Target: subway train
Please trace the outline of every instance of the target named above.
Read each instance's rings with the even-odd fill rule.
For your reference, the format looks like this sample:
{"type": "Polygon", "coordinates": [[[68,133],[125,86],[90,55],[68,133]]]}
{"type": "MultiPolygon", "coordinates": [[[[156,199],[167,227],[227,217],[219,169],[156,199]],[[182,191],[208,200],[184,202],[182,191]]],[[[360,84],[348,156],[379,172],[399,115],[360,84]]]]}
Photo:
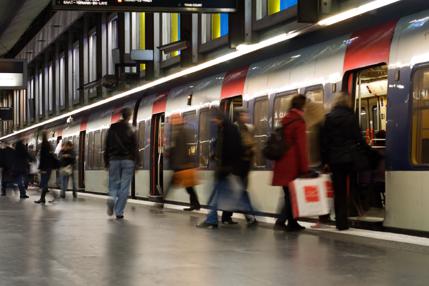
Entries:
{"type": "MultiPolygon", "coordinates": [[[[76,176],[80,190],[85,192],[106,194],[108,177],[103,162],[103,143],[107,130],[111,124],[119,119],[119,110],[126,105],[134,110],[133,122],[138,136],[140,160],[130,195],[142,199],[156,199],[167,185],[172,174],[168,161],[168,144],[171,133],[170,116],[175,113],[181,113],[194,135],[194,140],[189,145],[189,151],[197,158],[200,180],[197,190],[201,203],[206,203],[212,190],[213,166],[210,157],[215,132],[210,123],[210,108],[219,107],[231,117],[235,107],[244,107],[249,110],[255,133],[257,152],[250,177],[249,191],[254,206],[261,214],[269,216],[277,213],[277,205],[282,194],[280,188],[271,186],[272,164],[263,157],[261,150],[272,129],[279,125],[280,120],[287,112],[290,100],[296,93],[304,94],[310,101],[305,115],[308,126],[309,155],[312,167],[320,165],[318,153],[318,127],[323,119],[323,114],[329,110],[334,94],[342,90],[353,96],[354,106],[366,141],[385,156],[385,169],[382,181],[385,188],[380,194],[385,196],[385,215],[383,225],[388,228],[421,231],[429,231],[429,102],[429,51],[427,47],[429,26],[429,10],[393,20],[385,21],[374,26],[276,55],[256,62],[250,62],[229,70],[181,84],[168,90],[160,90],[147,93],[132,94],[119,104],[114,102],[106,103],[90,114],[82,112],[73,115],[73,121],[54,123],[44,126],[53,145],[65,139],[73,141],[79,156],[76,176]]],[[[29,144],[38,145],[41,127],[2,138],[10,142],[22,138],[29,144]]],[[[168,193],[167,202],[186,205],[189,199],[185,191],[178,190],[168,193]]],[[[55,175],[51,182],[55,185],[55,175]]]]}

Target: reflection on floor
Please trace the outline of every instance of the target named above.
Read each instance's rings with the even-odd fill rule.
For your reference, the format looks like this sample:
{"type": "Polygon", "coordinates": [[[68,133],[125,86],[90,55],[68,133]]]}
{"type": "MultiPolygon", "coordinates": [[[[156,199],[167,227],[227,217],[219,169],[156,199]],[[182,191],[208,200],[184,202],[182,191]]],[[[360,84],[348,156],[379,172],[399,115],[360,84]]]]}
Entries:
{"type": "Polygon", "coordinates": [[[275,232],[269,227],[246,228],[243,224],[236,226],[222,226],[217,230],[195,229],[195,224],[202,219],[202,215],[128,204],[125,220],[119,221],[106,217],[105,200],[82,197],[74,201],[69,194],[67,199],[43,206],[34,204],[33,200],[37,199],[37,193],[30,191],[31,199],[20,202],[16,193],[11,193],[6,197],[0,197],[0,285],[179,285],[330,285],[427,285],[429,278],[427,267],[429,260],[428,248],[400,247],[394,244],[337,234],[307,230],[301,233],[291,233],[275,232]]]}

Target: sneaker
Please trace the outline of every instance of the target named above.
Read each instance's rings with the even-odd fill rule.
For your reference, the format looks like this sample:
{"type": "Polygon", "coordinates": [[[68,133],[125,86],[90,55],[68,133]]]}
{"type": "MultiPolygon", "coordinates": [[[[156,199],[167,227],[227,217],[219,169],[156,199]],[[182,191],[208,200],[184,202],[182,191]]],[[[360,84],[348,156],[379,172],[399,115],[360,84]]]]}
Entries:
{"type": "Polygon", "coordinates": [[[27,195],[23,195],[19,197],[21,198],[19,199],[26,199],[30,197],[27,195]]]}
{"type": "Polygon", "coordinates": [[[75,191],[73,191],[73,198],[77,198],[77,192],[75,191]]]}
{"type": "Polygon", "coordinates": [[[45,204],[45,200],[36,200],[38,201],[34,201],[34,203],[39,204],[45,204]]]}
{"type": "Polygon", "coordinates": [[[116,215],[116,219],[119,220],[125,219],[124,218],[124,216],[122,215],[116,215]]]}
{"type": "Polygon", "coordinates": [[[201,228],[213,229],[218,228],[218,224],[214,224],[208,223],[205,221],[201,223],[196,226],[196,227],[201,228]]]}
{"type": "Polygon", "coordinates": [[[107,205],[107,214],[108,216],[112,216],[113,214],[113,212],[114,204],[112,200],[108,200],[107,205]]]}

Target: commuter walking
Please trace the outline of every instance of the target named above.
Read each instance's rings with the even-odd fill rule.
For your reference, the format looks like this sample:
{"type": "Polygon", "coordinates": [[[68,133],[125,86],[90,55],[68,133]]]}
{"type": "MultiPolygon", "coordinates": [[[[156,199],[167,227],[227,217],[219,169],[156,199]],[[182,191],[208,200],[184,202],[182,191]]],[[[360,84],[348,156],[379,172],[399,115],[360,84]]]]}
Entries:
{"type": "Polygon", "coordinates": [[[76,156],[73,145],[71,141],[66,141],[62,146],[62,148],[59,154],[60,164],[61,188],[61,198],[66,198],[66,192],[68,188],[69,179],[71,178],[72,184],[73,198],[77,198],[77,195],[74,174],[74,168],[76,160],[76,156]]]}
{"type": "MultiPolygon", "coordinates": [[[[352,104],[351,97],[343,93],[339,93],[335,96],[332,110],[327,114],[322,132],[322,144],[321,148],[322,156],[322,162],[328,165],[332,173],[332,177],[334,192],[334,201],[336,226],[338,230],[345,230],[349,228],[347,217],[348,201],[347,195],[348,191],[348,182],[352,188],[356,182],[356,171],[354,167],[354,147],[360,144],[366,146],[360,130],[359,123],[351,106],[352,104]]],[[[363,157],[358,160],[365,160],[363,157]]]]}
{"type": "Polygon", "coordinates": [[[10,145],[6,144],[1,144],[4,146],[1,150],[1,157],[0,155],[1,161],[2,173],[1,192],[1,196],[6,196],[6,192],[7,188],[10,184],[14,182],[14,176],[13,172],[14,164],[13,165],[15,154],[14,150],[10,145]]]}
{"type": "Polygon", "coordinates": [[[272,186],[282,186],[284,193],[284,204],[276,222],[274,228],[278,230],[297,231],[304,229],[293,216],[289,190],[288,186],[290,182],[301,176],[306,175],[309,171],[307,148],[306,124],[303,118],[304,114],[304,109],[306,102],[306,97],[302,95],[296,95],[291,101],[291,105],[289,111],[282,120],[283,131],[286,145],[287,147],[286,151],[283,155],[274,165],[272,186]],[[287,220],[287,227],[285,224],[287,220]]]}
{"type": "MultiPolygon", "coordinates": [[[[254,215],[254,211],[253,207],[251,203],[250,197],[248,192],[249,176],[255,153],[255,143],[253,126],[249,122],[249,115],[247,110],[240,108],[235,111],[237,120],[235,124],[240,134],[243,151],[241,158],[238,162],[239,167],[237,171],[239,176],[241,179],[244,188],[242,194],[242,200],[246,205],[250,206],[250,213],[246,213],[245,217],[249,227],[257,223],[256,219],[254,215]]],[[[233,212],[224,211],[222,215],[222,222],[226,223],[231,222],[235,223],[232,219],[233,212]]]]}
{"type": "Polygon", "coordinates": [[[164,196],[164,198],[172,186],[184,186],[189,195],[190,199],[190,207],[183,210],[187,211],[200,210],[200,204],[196,193],[194,187],[196,183],[195,164],[195,159],[190,154],[189,145],[193,140],[191,130],[185,126],[185,123],[181,115],[176,114],[171,117],[172,131],[172,141],[169,153],[170,165],[174,172],[171,183],[164,196]]]}
{"type": "MultiPolygon", "coordinates": [[[[35,203],[42,204],[46,203],[45,198],[48,191],[48,186],[52,171],[58,168],[58,160],[53,152],[52,147],[47,138],[47,133],[43,131],[42,136],[42,141],[40,149],[39,165],[39,169],[41,176],[40,182],[41,196],[39,200],[35,201],[35,203]]],[[[54,199],[57,197],[53,194],[54,199]]]]}
{"type": "MultiPolygon", "coordinates": [[[[242,191],[243,187],[239,178],[239,162],[242,156],[243,150],[241,143],[241,139],[238,130],[234,124],[228,120],[220,110],[213,110],[212,122],[217,126],[217,133],[214,158],[216,162],[215,173],[215,181],[213,191],[209,203],[211,209],[205,221],[199,224],[198,227],[205,228],[218,228],[218,222],[217,209],[231,210],[239,201],[237,200],[233,190],[233,185],[237,185],[240,190],[236,190],[236,193],[242,191]]],[[[250,206],[246,206],[248,210],[250,206]]]]}
{"type": "Polygon", "coordinates": [[[109,193],[110,197],[107,203],[107,212],[109,216],[113,215],[115,213],[117,219],[123,219],[131,182],[134,172],[136,163],[138,162],[138,150],[137,139],[129,121],[131,117],[131,110],[125,107],[121,112],[122,119],[110,127],[107,134],[105,143],[104,162],[109,171],[109,193]]]}
{"type": "Polygon", "coordinates": [[[23,142],[20,140],[16,142],[15,147],[14,154],[13,173],[15,180],[20,192],[20,199],[26,199],[30,197],[27,194],[27,177],[29,173],[30,162],[32,159],[23,142]]]}

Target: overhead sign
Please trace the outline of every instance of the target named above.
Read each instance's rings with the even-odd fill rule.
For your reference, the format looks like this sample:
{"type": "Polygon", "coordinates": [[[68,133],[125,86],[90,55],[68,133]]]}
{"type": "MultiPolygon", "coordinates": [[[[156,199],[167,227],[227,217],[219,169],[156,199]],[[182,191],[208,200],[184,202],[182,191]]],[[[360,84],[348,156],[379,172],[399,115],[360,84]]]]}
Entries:
{"type": "Polygon", "coordinates": [[[26,62],[20,60],[4,59],[0,59],[0,89],[21,89],[26,88],[26,62]]]}
{"type": "Polygon", "coordinates": [[[97,11],[103,12],[108,11],[136,11],[159,12],[202,12],[206,13],[227,12],[235,12],[237,7],[237,0],[53,0],[53,8],[59,10],[74,10],[97,11]]]}
{"type": "Polygon", "coordinates": [[[0,120],[6,121],[9,120],[13,120],[13,109],[10,107],[0,107],[0,120]]]}

